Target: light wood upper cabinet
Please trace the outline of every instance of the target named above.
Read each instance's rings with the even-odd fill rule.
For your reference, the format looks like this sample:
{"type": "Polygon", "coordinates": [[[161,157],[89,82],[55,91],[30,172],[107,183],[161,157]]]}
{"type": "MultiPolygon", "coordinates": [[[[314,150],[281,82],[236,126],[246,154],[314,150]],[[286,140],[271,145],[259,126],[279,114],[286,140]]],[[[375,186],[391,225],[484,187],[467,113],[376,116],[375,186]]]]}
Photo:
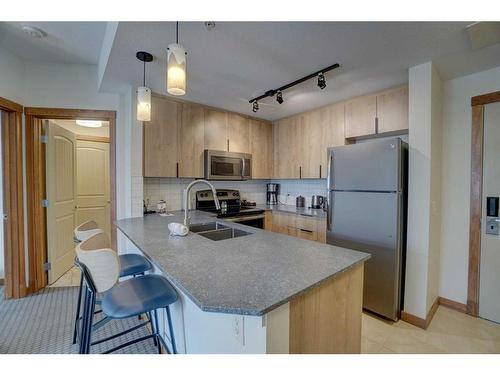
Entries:
{"type": "Polygon", "coordinates": [[[273,177],[273,126],[270,122],[261,121],[253,119],[249,119],[249,145],[250,149],[249,151],[252,155],[252,178],[257,179],[269,179],[273,177]]]}
{"type": "Polygon", "coordinates": [[[299,137],[302,144],[302,156],[300,162],[301,178],[320,178],[320,173],[321,157],[322,151],[321,147],[322,141],[322,128],[326,122],[325,115],[325,111],[321,109],[317,109],[306,113],[299,117],[300,119],[300,132],[299,137]]]}
{"type": "Polygon", "coordinates": [[[408,129],[408,86],[399,87],[385,91],[376,95],[377,103],[378,133],[383,133],[387,132],[404,130],[408,129]]]}
{"type": "Polygon", "coordinates": [[[205,149],[224,151],[227,151],[227,144],[228,136],[227,131],[228,117],[228,113],[211,109],[204,108],[204,120],[205,124],[204,143],[205,149]]]}
{"type": "Polygon", "coordinates": [[[331,105],[322,109],[325,113],[321,116],[322,124],[321,128],[322,132],[321,141],[321,155],[320,159],[321,165],[321,178],[327,178],[327,148],[338,146],[345,144],[344,125],[345,121],[344,110],[344,103],[339,103],[337,104],[331,105]]]}
{"type": "Polygon", "coordinates": [[[152,95],[151,121],[144,123],[143,129],[144,143],[144,177],[177,177],[178,148],[179,141],[178,132],[178,118],[180,111],[180,104],[160,96],[152,95]]]}
{"type": "Polygon", "coordinates": [[[179,177],[191,177],[200,178],[204,176],[203,165],[204,137],[204,108],[198,105],[189,103],[181,103],[181,111],[179,131],[179,177]]]}
{"type": "Polygon", "coordinates": [[[345,103],[345,138],[359,137],[376,134],[376,115],[377,117],[376,108],[377,108],[376,95],[369,95],[356,98],[345,103]]]}
{"type": "Polygon", "coordinates": [[[227,145],[228,151],[232,152],[249,153],[250,148],[249,145],[249,119],[234,113],[228,114],[227,136],[228,140],[227,145]]]}
{"type": "Polygon", "coordinates": [[[302,158],[302,143],[299,136],[300,132],[300,116],[296,116],[280,120],[274,124],[273,128],[274,160],[274,178],[300,178],[300,162],[302,158]]]}

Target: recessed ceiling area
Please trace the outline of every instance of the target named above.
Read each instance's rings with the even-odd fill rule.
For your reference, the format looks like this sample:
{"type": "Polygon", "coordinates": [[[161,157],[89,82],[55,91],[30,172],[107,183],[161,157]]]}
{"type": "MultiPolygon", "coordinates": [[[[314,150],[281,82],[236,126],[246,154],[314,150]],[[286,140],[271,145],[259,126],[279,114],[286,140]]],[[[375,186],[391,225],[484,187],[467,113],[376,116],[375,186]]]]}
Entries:
{"type": "MultiPolygon", "coordinates": [[[[187,94],[183,99],[271,120],[277,119],[333,102],[407,82],[408,67],[433,60],[444,80],[497,66],[500,59],[500,44],[473,51],[465,28],[473,22],[216,22],[213,30],[208,30],[203,22],[180,22],[179,27],[179,41],[188,51],[188,81],[187,94]],[[314,79],[283,93],[284,104],[279,105],[274,98],[268,98],[259,103],[260,110],[253,115],[248,99],[337,62],[342,66],[326,75],[327,88],[319,90],[314,79]]],[[[136,51],[143,50],[152,53],[156,59],[146,67],[147,85],[155,92],[166,94],[166,46],[175,40],[175,22],[123,22],[119,24],[102,83],[103,90],[112,90],[125,82],[137,87],[142,81],[142,66],[135,56],[136,51]]]]}
{"type": "Polygon", "coordinates": [[[107,22],[0,22],[0,46],[8,50],[17,56],[25,60],[32,61],[65,63],[72,64],[97,64],[103,41],[106,26],[107,22]],[[44,32],[45,36],[41,38],[33,37],[23,30],[24,26],[35,28],[44,32]]]}

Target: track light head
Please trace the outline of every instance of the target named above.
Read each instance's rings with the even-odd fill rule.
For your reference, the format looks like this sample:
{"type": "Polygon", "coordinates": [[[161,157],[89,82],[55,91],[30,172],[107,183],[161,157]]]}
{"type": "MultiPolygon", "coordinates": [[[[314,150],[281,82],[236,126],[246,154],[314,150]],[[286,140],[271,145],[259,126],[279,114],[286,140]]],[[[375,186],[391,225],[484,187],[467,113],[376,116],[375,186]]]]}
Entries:
{"type": "Polygon", "coordinates": [[[254,113],[258,111],[259,110],[259,106],[257,101],[254,101],[253,104],[252,110],[254,113]]]}
{"type": "Polygon", "coordinates": [[[318,87],[322,90],[326,87],[326,80],[322,71],[318,75],[318,84],[317,82],[318,87]]]}
{"type": "Polygon", "coordinates": [[[276,97],[276,101],[280,104],[282,104],[284,100],[283,99],[282,92],[280,89],[278,92],[277,90],[276,97]]]}

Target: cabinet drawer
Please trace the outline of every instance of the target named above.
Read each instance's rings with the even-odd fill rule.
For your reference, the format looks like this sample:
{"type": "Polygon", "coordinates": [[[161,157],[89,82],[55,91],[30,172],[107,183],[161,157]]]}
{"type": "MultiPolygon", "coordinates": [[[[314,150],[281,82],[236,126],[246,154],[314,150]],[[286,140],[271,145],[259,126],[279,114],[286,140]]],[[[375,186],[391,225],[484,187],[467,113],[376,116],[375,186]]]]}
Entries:
{"type": "Polygon", "coordinates": [[[310,231],[316,231],[317,229],[317,220],[313,218],[304,216],[297,216],[296,219],[296,226],[298,229],[302,229],[310,231]]]}
{"type": "Polygon", "coordinates": [[[296,231],[297,233],[297,237],[300,238],[315,241],[317,241],[318,237],[318,235],[316,231],[312,231],[303,229],[298,229],[296,231]]]}

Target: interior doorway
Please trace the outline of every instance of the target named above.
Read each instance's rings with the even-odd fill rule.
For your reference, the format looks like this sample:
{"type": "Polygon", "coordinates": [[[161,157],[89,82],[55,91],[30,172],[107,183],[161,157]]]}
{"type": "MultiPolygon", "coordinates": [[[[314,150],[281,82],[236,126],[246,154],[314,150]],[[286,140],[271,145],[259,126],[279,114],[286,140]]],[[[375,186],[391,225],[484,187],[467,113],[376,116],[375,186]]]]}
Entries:
{"type": "Polygon", "coordinates": [[[500,267],[500,236],[496,234],[499,223],[498,201],[500,196],[500,154],[498,146],[500,139],[500,91],[471,98],[472,114],[471,157],[471,173],[469,239],[469,262],[467,304],[467,313],[495,321],[500,323],[500,290],[498,286],[500,282],[498,271],[500,267]]]}
{"type": "Polygon", "coordinates": [[[26,161],[28,225],[29,279],[29,292],[34,292],[54,282],[72,268],[74,257],[73,229],[79,223],[88,219],[95,219],[110,235],[112,246],[116,250],[116,229],[112,224],[116,217],[115,129],[116,111],[39,108],[25,108],[26,122],[26,161]],[[77,125],[76,120],[87,122],[87,126],[95,125],[98,120],[101,126],[99,131],[83,130],[85,126],[77,125]]]}
{"type": "Polygon", "coordinates": [[[43,121],[43,129],[45,137],[46,173],[46,196],[47,252],[48,285],[53,285],[57,282],[57,286],[69,286],[73,284],[73,279],[74,253],[73,229],[84,222],[93,220],[111,237],[109,158],[109,122],[92,120],[68,120],[48,119],[43,121]]]}

